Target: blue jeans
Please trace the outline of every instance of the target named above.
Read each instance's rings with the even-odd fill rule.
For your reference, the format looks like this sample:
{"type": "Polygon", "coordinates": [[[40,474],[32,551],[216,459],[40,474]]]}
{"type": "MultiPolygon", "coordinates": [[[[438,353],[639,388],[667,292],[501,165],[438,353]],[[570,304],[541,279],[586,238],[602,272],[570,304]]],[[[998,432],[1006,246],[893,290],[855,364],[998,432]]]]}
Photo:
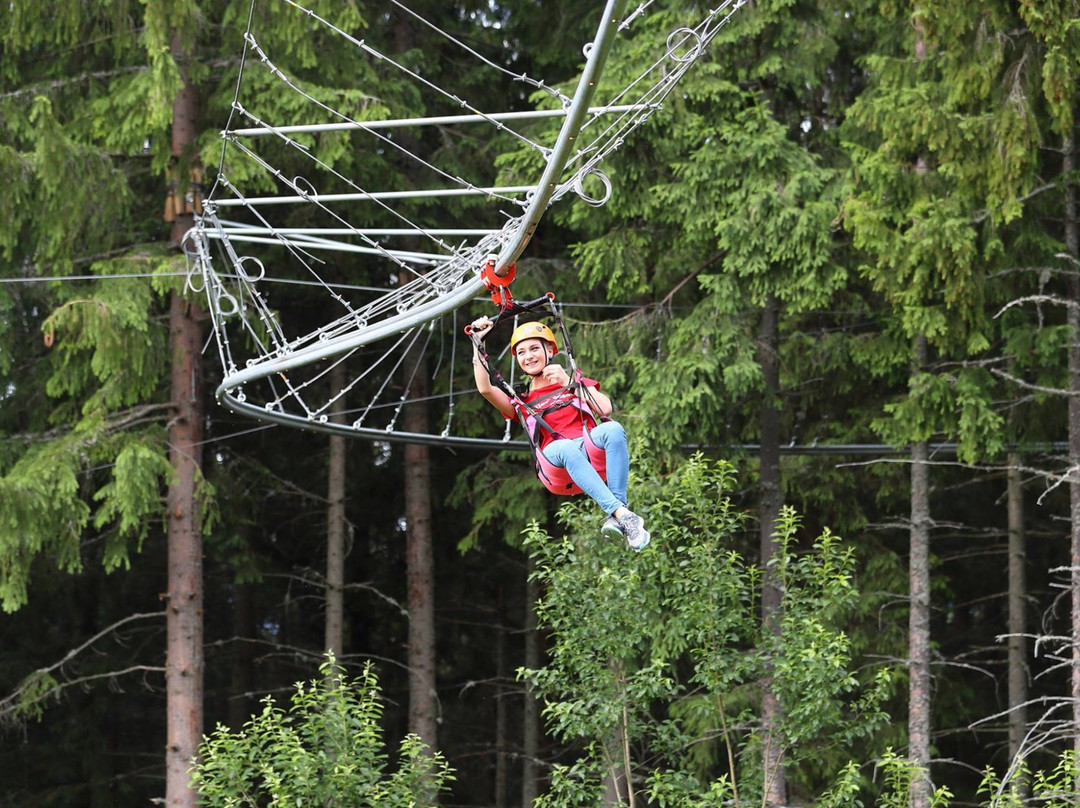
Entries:
{"type": "Polygon", "coordinates": [[[596,426],[588,433],[593,441],[606,455],[607,484],[589,462],[584,446],[584,438],[554,440],[543,449],[543,453],[553,465],[565,469],[573,481],[609,515],[618,508],[627,504],[626,492],[629,468],[629,458],[625,430],[617,421],[607,421],[596,426]]]}

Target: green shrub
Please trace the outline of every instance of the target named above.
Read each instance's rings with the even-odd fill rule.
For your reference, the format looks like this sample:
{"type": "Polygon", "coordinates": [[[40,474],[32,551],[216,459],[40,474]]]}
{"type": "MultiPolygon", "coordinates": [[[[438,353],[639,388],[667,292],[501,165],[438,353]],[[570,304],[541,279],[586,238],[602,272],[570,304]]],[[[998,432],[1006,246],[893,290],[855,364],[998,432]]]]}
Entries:
{"type": "Polygon", "coordinates": [[[436,804],[435,796],[452,777],[449,767],[437,753],[433,755],[416,736],[407,736],[400,745],[398,769],[390,774],[380,724],[382,709],[376,676],[368,664],[359,678],[349,682],[332,658],[321,666],[322,679],[297,684],[288,710],[281,709],[270,695],[263,700],[263,710],[236,733],[221,724],[202,744],[192,777],[201,797],[201,804],[210,808],[293,808],[378,806],[382,808],[411,808],[436,804]]]}

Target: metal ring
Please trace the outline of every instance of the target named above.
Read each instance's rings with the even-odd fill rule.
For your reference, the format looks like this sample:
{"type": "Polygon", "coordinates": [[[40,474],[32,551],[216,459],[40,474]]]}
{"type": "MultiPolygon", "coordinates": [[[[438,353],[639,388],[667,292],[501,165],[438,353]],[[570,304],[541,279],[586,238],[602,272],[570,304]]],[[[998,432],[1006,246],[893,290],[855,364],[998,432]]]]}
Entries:
{"type": "Polygon", "coordinates": [[[239,313],[240,308],[238,302],[234,296],[220,287],[215,298],[219,313],[223,317],[230,317],[239,313]],[[228,301],[228,306],[223,306],[221,301],[228,301]]]}
{"type": "Polygon", "coordinates": [[[241,279],[249,283],[254,283],[262,280],[266,276],[265,268],[261,260],[252,256],[242,256],[235,260],[234,263],[236,270],[241,279]],[[253,261],[258,267],[258,272],[254,275],[247,273],[244,268],[245,261],[253,261]]]}
{"type": "Polygon", "coordinates": [[[573,188],[578,197],[587,204],[594,207],[599,207],[604,205],[610,198],[612,194],[612,186],[610,181],[604,172],[594,167],[582,172],[575,176],[573,188]],[[591,197],[584,191],[583,182],[586,176],[592,176],[599,179],[604,189],[603,197],[591,197]]]}
{"type": "Polygon", "coordinates": [[[671,32],[667,39],[667,51],[675,61],[684,64],[690,63],[697,59],[703,48],[703,41],[700,33],[692,29],[684,27],[671,32]],[[681,56],[676,54],[676,49],[684,44],[688,38],[694,40],[694,46],[681,56]],[[678,42],[674,41],[678,35],[684,35],[678,42]]]}
{"type": "Polygon", "coordinates": [[[306,198],[317,197],[318,193],[311,181],[306,178],[296,174],[293,179],[292,183],[299,195],[306,198]],[[305,184],[310,191],[305,191],[299,187],[301,182],[305,184]]]}

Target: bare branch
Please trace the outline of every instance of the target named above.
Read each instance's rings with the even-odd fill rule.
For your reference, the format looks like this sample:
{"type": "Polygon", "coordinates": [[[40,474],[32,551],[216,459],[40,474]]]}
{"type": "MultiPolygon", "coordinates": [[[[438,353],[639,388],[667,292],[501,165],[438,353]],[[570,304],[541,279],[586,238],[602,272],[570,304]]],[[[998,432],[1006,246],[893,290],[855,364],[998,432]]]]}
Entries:
{"type": "Polygon", "coordinates": [[[1056,305],[1060,305],[1066,308],[1076,308],[1080,307],[1080,302],[1070,300],[1052,295],[1031,295],[1015,299],[1007,303],[994,315],[994,319],[998,318],[1008,310],[1025,303],[1050,303],[1056,305]]]}
{"type": "MultiPolygon", "coordinates": [[[[164,414],[173,408],[172,403],[157,403],[140,405],[117,413],[110,414],[105,423],[106,433],[113,433],[137,426],[162,420],[164,414]]],[[[40,443],[54,441],[68,434],[73,430],[69,427],[64,427],[43,432],[14,434],[0,438],[4,442],[21,442],[40,443]]]]}
{"type": "Polygon", "coordinates": [[[105,628],[68,652],[62,659],[48,666],[38,669],[25,678],[16,689],[0,700],[0,723],[17,719],[31,704],[41,701],[47,696],[55,696],[67,688],[90,681],[105,678],[113,678],[135,671],[164,671],[163,667],[135,666],[121,670],[75,678],[56,683],[43,692],[34,692],[55,672],[60,670],[103,638],[118,631],[122,627],[133,622],[151,619],[164,619],[165,611],[151,613],[139,613],[127,616],[105,628]]]}
{"type": "Polygon", "coordinates": [[[1017,385],[1025,389],[1057,396],[1067,397],[1079,395],[1078,393],[1059,388],[1051,388],[1033,384],[1026,381],[998,368],[990,368],[990,373],[1017,385]]]}

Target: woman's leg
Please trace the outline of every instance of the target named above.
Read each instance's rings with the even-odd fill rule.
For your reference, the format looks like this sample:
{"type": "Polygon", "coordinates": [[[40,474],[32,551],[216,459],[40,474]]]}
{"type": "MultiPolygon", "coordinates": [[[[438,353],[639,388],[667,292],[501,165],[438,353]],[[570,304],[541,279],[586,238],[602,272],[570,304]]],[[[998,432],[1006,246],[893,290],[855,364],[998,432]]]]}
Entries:
{"type": "Polygon", "coordinates": [[[605,421],[594,427],[589,434],[592,441],[606,454],[606,465],[607,487],[623,505],[627,504],[627,490],[629,467],[629,457],[625,430],[618,421],[605,421]]]}
{"type": "Polygon", "coordinates": [[[625,432],[620,423],[613,421],[608,421],[600,424],[589,432],[589,436],[596,445],[605,452],[606,466],[607,486],[620,501],[624,507],[619,519],[615,519],[614,514],[600,529],[611,536],[620,531],[625,536],[630,547],[636,551],[640,551],[650,543],[650,533],[646,530],[642,518],[627,508],[627,486],[629,467],[629,457],[625,432]]]}
{"type": "Polygon", "coordinates": [[[544,448],[543,453],[552,464],[565,469],[571,478],[581,490],[596,502],[607,514],[611,514],[624,504],[612,491],[592,466],[588,459],[583,446],[583,439],[560,439],[552,442],[544,448]]]}

